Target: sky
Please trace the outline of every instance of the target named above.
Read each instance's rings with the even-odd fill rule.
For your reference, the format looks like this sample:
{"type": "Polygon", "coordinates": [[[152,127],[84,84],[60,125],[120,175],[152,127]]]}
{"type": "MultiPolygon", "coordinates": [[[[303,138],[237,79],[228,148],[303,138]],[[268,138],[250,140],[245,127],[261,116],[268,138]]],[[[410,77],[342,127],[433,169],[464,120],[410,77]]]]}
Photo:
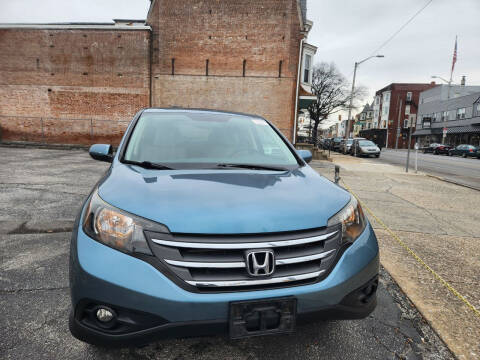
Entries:
{"type": "MultiPolygon", "coordinates": [[[[480,0],[434,0],[424,10],[378,53],[386,57],[372,59],[360,66],[357,72],[357,84],[364,86],[368,89],[368,97],[362,102],[371,101],[375,92],[393,82],[413,82],[430,83],[432,74],[449,79],[455,38],[458,35],[458,56],[453,77],[454,82],[459,83],[462,75],[466,76],[467,85],[480,85],[480,0]]],[[[307,0],[307,18],[315,22],[307,41],[318,47],[315,62],[334,62],[342,73],[351,81],[355,61],[360,61],[369,56],[413,15],[430,0],[307,0]]],[[[110,21],[114,18],[145,19],[150,1],[144,0],[0,0],[0,22],[95,22],[110,21]]]]}

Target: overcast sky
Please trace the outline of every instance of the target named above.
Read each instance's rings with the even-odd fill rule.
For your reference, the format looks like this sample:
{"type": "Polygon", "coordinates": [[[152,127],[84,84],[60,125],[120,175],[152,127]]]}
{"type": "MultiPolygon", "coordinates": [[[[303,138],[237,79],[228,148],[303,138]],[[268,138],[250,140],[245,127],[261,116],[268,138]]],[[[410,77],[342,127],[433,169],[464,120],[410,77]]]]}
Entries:
{"type": "MultiPolygon", "coordinates": [[[[460,82],[462,74],[467,76],[467,85],[480,85],[480,0],[434,0],[431,4],[421,13],[400,33],[379,52],[386,57],[382,59],[373,59],[361,65],[357,73],[357,83],[369,88],[369,102],[375,91],[393,82],[430,82],[433,74],[449,79],[455,36],[458,35],[458,58],[454,74],[454,82],[460,82]]],[[[359,61],[370,55],[429,0],[308,0],[308,18],[314,22],[314,26],[309,35],[308,42],[318,47],[316,62],[324,61],[336,63],[342,73],[351,78],[355,61],[359,61]]],[[[146,17],[150,1],[146,0],[0,0],[0,22],[32,22],[109,21],[113,18],[142,19],[146,17]]]]}

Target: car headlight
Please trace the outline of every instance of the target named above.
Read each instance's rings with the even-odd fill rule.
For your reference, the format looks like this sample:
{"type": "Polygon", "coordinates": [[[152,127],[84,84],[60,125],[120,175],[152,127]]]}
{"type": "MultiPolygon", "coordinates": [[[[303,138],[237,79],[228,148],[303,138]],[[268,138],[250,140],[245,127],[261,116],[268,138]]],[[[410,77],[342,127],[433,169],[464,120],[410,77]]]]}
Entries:
{"type": "Polygon", "coordinates": [[[341,224],[342,228],[342,243],[351,243],[355,241],[360,235],[366,227],[366,221],[365,216],[361,207],[357,200],[354,196],[351,196],[349,203],[341,210],[336,214],[328,220],[328,226],[333,226],[341,224]]]}
{"type": "Polygon", "coordinates": [[[90,237],[106,245],[121,251],[129,253],[140,253],[152,255],[152,253],[147,242],[143,230],[162,232],[168,232],[167,228],[161,225],[125,212],[110,205],[103,201],[98,194],[96,189],[86,207],[83,223],[83,231],[90,237]]]}

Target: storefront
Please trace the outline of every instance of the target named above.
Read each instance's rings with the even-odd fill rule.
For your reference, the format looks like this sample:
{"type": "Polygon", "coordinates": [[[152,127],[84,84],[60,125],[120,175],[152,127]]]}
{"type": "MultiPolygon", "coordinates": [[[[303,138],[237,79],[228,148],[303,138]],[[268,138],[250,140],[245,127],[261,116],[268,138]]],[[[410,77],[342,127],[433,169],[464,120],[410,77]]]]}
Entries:
{"type": "MultiPolygon", "coordinates": [[[[476,146],[480,146],[480,126],[469,125],[467,126],[460,126],[447,128],[445,143],[454,146],[462,144],[468,144],[476,146]]],[[[432,129],[418,129],[413,135],[421,147],[426,146],[432,143],[443,143],[443,128],[434,128],[432,129]]]]}

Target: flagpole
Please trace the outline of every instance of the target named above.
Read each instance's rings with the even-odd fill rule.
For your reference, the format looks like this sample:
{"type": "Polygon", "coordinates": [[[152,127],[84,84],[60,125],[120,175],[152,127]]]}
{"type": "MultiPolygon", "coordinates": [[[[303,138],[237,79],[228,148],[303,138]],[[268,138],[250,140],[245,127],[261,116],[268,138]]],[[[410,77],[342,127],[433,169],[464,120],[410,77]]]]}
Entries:
{"type": "Polygon", "coordinates": [[[448,91],[448,99],[450,99],[450,95],[451,83],[452,83],[454,67],[456,62],[457,50],[457,40],[458,36],[456,36],[454,54],[454,58],[453,58],[451,70],[450,77],[448,85],[449,86],[448,91]]]}

